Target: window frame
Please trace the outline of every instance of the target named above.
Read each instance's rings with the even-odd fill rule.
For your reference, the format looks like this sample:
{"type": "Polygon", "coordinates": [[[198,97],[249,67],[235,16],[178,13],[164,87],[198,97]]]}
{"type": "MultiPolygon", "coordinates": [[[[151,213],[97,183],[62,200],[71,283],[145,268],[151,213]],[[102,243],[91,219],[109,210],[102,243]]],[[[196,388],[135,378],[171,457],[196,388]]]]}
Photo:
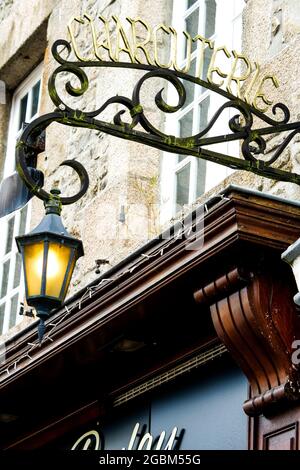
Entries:
{"type": "MultiPolygon", "coordinates": [[[[162,224],[171,219],[181,209],[177,204],[177,175],[186,165],[190,165],[189,194],[187,205],[194,203],[197,198],[198,161],[197,157],[187,156],[179,162],[178,155],[163,152],[161,164],[161,211],[160,216],[162,224]]],[[[165,129],[167,134],[179,135],[179,122],[188,112],[193,111],[192,135],[198,133],[200,128],[200,114],[199,107],[206,99],[210,99],[207,116],[208,122],[216,111],[224,102],[224,98],[207,89],[194,85],[194,99],[187,106],[172,115],[167,115],[165,129]]],[[[172,24],[178,32],[178,37],[183,38],[182,31],[186,30],[185,25],[186,18],[199,8],[198,25],[198,34],[205,36],[206,16],[206,0],[197,0],[187,9],[187,0],[173,0],[173,7],[172,24]]],[[[219,45],[225,44],[229,48],[239,50],[241,45],[241,36],[236,40],[234,32],[228,28],[228,21],[220,22],[221,1],[216,0],[216,13],[214,34],[207,38],[219,45]]],[[[203,194],[227,177],[234,170],[202,159],[205,176],[203,194]]],[[[230,4],[230,9],[226,13],[232,26],[236,20],[241,21],[244,4],[244,0],[233,0],[230,4]]],[[[168,86],[167,102],[177,103],[178,97],[174,87],[168,86]]],[[[230,142],[223,150],[232,154],[237,153],[239,148],[237,142],[230,142]]],[[[191,53],[191,63],[196,58],[196,71],[199,65],[199,56],[198,52],[200,45],[191,53]]],[[[178,44],[178,56],[184,57],[185,41],[181,40],[178,44]]],[[[235,114],[233,110],[226,110],[223,114],[223,120],[228,123],[231,116],[235,114]]],[[[211,150],[221,151],[220,145],[225,145],[219,143],[217,147],[210,146],[211,150]]],[[[186,60],[180,60],[180,67],[185,66],[186,60]]],[[[223,133],[228,133],[228,127],[223,133]]]]}
{"type": "MultiPolygon", "coordinates": [[[[22,98],[28,93],[29,89],[32,90],[34,86],[39,80],[41,81],[40,90],[42,89],[42,80],[43,62],[37,66],[19,86],[15,91],[13,95],[12,100],[9,123],[7,145],[3,175],[3,179],[12,174],[15,170],[15,158],[9,158],[10,155],[14,155],[16,140],[20,131],[18,129],[18,125],[20,105],[22,98]]],[[[41,92],[40,92],[38,105],[37,109],[37,113],[27,120],[29,107],[28,104],[25,118],[25,122],[29,123],[38,116],[39,112],[41,97],[41,92]]],[[[29,102],[31,105],[32,101],[32,93],[30,93],[29,102]]]]}
{"type": "MultiPolygon", "coordinates": [[[[24,294],[24,282],[22,266],[18,286],[14,287],[15,270],[16,266],[18,249],[14,239],[19,233],[20,228],[22,211],[27,211],[24,227],[26,233],[30,230],[31,207],[30,201],[26,206],[4,217],[1,222],[2,228],[0,235],[0,288],[2,287],[2,283],[4,272],[4,264],[9,261],[9,268],[6,292],[4,296],[0,298],[0,310],[4,304],[4,309],[3,318],[0,318],[0,336],[19,323],[23,319],[18,314],[19,306],[24,294]],[[14,218],[14,224],[12,236],[12,248],[5,254],[8,237],[9,222],[14,218]],[[18,303],[17,307],[16,318],[13,325],[10,325],[12,300],[18,294],[18,303]]],[[[20,85],[15,91],[13,95],[10,114],[7,143],[7,148],[4,165],[3,179],[9,176],[15,172],[15,157],[14,159],[16,141],[21,131],[19,130],[20,110],[21,101],[24,96],[28,94],[25,122],[29,123],[38,116],[40,108],[42,85],[42,75],[43,65],[41,62],[34,70],[20,85]],[[40,80],[39,98],[37,106],[37,111],[34,115],[30,117],[32,106],[33,88],[40,80]]]]}

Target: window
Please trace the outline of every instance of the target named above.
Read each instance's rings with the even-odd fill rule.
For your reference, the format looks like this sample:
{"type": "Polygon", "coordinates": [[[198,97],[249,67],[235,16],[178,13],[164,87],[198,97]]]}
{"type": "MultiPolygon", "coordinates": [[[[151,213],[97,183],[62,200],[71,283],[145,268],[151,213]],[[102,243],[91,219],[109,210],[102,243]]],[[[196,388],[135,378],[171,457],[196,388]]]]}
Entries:
{"type": "MultiPolygon", "coordinates": [[[[24,233],[29,230],[30,203],[20,210],[14,212],[1,220],[0,247],[0,334],[5,333],[10,328],[20,321],[18,314],[19,308],[19,303],[22,298],[23,293],[20,288],[23,284],[21,264],[21,258],[16,248],[15,237],[24,233]]],[[[4,168],[4,178],[15,172],[15,148],[16,140],[24,125],[34,119],[38,114],[41,86],[41,66],[39,66],[22,84],[15,92],[12,101],[11,114],[9,126],[7,151],[4,168]]]]}
{"type": "MultiPolygon", "coordinates": [[[[180,31],[187,31],[193,37],[199,34],[220,46],[225,45],[229,49],[241,50],[242,11],[244,4],[244,0],[173,0],[173,15],[172,24],[177,31],[181,39],[178,45],[178,57],[181,58],[180,67],[184,67],[186,63],[186,40],[180,31]]],[[[217,184],[230,174],[232,170],[210,162],[189,156],[175,156],[169,153],[165,153],[162,160],[161,175],[161,222],[168,220],[186,204],[191,204],[201,195],[217,184]]],[[[198,133],[205,128],[207,124],[217,110],[224,102],[224,98],[190,82],[184,81],[187,95],[186,101],[183,109],[167,117],[166,126],[166,132],[175,136],[186,137],[198,133]]],[[[198,41],[192,43],[191,67],[188,73],[193,76],[200,70],[201,64],[200,60],[202,43],[198,41]]],[[[212,129],[211,135],[215,135],[228,132],[228,121],[237,111],[226,110],[212,129]]],[[[213,150],[234,155],[239,152],[238,143],[232,142],[209,147],[213,150]]],[[[206,79],[208,69],[213,49],[206,47],[200,73],[201,78],[206,79]]],[[[168,100],[175,103],[177,95],[171,86],[168,93],[168,100]]],[[[222,67],[219,59],[218,64],[222,67]]]]}

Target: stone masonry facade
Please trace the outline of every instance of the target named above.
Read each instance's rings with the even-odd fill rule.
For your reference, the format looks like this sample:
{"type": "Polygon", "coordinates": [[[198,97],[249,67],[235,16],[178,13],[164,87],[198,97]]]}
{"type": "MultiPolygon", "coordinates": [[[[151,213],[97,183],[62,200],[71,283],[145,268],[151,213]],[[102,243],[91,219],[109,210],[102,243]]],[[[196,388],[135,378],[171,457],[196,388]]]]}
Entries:
{"type": "MultiPolygon", "coordinates": [[[[54,124],[47,130],[45,153],[39,157],[38,167],[44,171],[47,190],[57,184],[64,195],[70,195],[77,190],[77,180],[71,170],[59,166],[64,159],[78,159],[86,168],[90,177],[90,186],[86,195],[75,204],[64,209],[62,215],[64,224],[70,233],[83,240],[86,255],[78,261],[68,296],[81,289],[96,278],[95,269],[95,259],[105,259],[109,262],[102,270],[107,270],[161,231],[158,211],[153,209],[159,202],[159,182],[161,151],[97,132],[54,124]]],[[[172,0],[20,0],[0,0],[0,79],[6,83],[5,103],[0,102],[0,177],[3,173],[11,97],[14,90],[36,65],[43,61],[43,83],[40,114],[52,111],[54,106],[47,93],[47,80],[57,65],[51,54],[51,45],[58,38],[67,38],[67,23],[71,17],[80,16],[86,13],[93,17],[101,15],[108,18],[115,14],[123,20],[126,16],[142,18],[151,25],[162,23],[171,24],[172,0]]],[[[298,0],[246,0],[243,15],[243,53],[260,63],[264,72],[274,74],[279,78],[280,86],[276,100],[285,103],[291,111],[291,120],[299,120],[300,82],[300,8],[298,0]]],[[[90,85],[83,102],[85,109],[93,109],[116,94],[129,96],[141,72],[108,68],[88,71],[90,85]]],[[[249,187],[291,199],[300,199],[300,189],[292,184],[276,182],[239,171],[232,174],[207,194],[200,198],[200,202],[231,183],[249,187]]],[[[279,160],[279,167],[300,173],[300,137],[296,138],[279,160]]],[[[153,99],[159,88],[158,80],[153,79],[144,97],[145,109],[152,117],[153,109],[153,99]]],[[[40,221],[44,213],[42,202],[35,198],[32,202],[32,228],[40,221]]],[[[103,119],[111,119],[117,110],[115,104],[103,113],[103,119]]],[[[281,142],[283,136],[275,136],[268,144],[272,149],[281,142]]],[[[81,48],[90,42],[83,29],[80,34],[81,48]]],[[[27,319],[9,332],[9,337],[23,327],[27,319]]],[[[157,125],[163,127],[165,117],[157,116],[157,125]]]]}

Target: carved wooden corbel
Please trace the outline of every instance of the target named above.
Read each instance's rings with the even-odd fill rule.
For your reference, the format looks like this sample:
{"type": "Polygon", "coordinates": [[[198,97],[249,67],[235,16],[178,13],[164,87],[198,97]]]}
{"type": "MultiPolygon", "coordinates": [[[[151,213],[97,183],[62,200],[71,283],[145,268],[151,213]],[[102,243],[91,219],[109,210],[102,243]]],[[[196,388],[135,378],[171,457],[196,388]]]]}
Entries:
{"type": "Polygon", "coordinates": [[[293,301],[293,296],[287,278],[288,274],[282,264],[277,263],[257,272],[253,270],[246,271],[236,267],[195,292],[194,297],[198,304],[209,303],[213,323],[219,338],[226,346],[247,377],[251,387],[251,396],[244,404],[244,411],[249,415],[261,414],[268,407],[284,400],[290,399],[294,400],[300,398],[300,391],[298,367],[292,364],[292,343],[296,339],[298,319],[293,301]]]}

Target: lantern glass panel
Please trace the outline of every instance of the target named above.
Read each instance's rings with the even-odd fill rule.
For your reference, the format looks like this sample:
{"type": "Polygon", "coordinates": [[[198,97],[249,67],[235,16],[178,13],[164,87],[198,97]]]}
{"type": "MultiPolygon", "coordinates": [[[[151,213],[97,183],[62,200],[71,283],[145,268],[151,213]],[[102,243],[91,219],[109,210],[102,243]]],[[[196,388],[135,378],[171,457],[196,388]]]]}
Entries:
{"type": "Polygon", "coordinates": [[[25,270],[27,282],[28,297],[39,295],[41,295],[42,277],[43,267],[44,249],[44,245],[43,241],[24,246],[24,256],[25,270]]]}
{"type": "Polygon", "coordinates": [[[49,245],[47,260],[46,281],[46,288],[45,292],[46,296],[49,296],[59,298],[63,284],[67,271],[69,260],[72,254],[72,248],[55,242],[50,242],[49,245]]]}
{"type": "Polygon", "coordinates": [[[68,290],[71,279],[75,265],[76,259],[76,257],[74,253],[70,268],[69,273],[68,273],[66,282],[63,293],[62,294],[62,301],[64,300],[68,290]]]}

